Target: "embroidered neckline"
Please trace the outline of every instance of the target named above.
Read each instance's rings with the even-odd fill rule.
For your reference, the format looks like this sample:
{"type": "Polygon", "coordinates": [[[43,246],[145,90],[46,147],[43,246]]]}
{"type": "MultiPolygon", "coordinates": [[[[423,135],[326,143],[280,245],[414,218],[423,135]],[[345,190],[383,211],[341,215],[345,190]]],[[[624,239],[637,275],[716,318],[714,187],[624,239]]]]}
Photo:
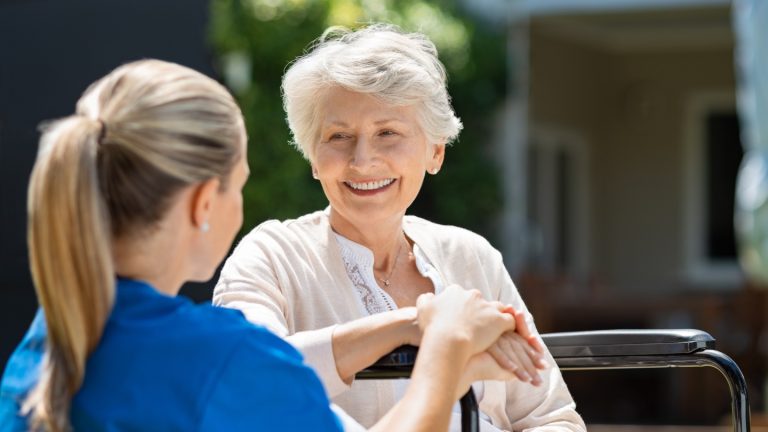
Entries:
{"type": "MultiPolygon", "coordinates": [[[[354,287],[363,312],[369,315],[398,309],[397,305],[389,294],[378,285],[377,280],[373,272],[373,253],[367,248],[337,233],[333,233],[340,248],[340,254],[348,276],[354,287]]],[[[413,244],[413,250],[417,267],[420,273],[431,280],[437,292],[441,291],[444,284],[437,271],[432,264],[419,248],[417,244],[413,244]]]]}

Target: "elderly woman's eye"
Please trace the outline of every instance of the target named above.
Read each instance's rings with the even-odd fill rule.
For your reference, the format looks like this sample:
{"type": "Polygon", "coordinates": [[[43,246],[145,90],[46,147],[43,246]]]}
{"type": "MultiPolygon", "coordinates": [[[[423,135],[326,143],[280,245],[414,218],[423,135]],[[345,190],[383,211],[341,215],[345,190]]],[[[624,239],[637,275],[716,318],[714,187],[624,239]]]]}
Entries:
{"type": "Polygon", "coordinates": [[[340,133],[334,133],[330,135],[329,140],[341,140],[349,138],[350,137],[346,134],[340,133]]]}
{"type": "Polygon", "coordinates": [[[381,136],[394,136],[398,134],[395,131],[391,130],[382,130],[380,133],[381,136]]]}

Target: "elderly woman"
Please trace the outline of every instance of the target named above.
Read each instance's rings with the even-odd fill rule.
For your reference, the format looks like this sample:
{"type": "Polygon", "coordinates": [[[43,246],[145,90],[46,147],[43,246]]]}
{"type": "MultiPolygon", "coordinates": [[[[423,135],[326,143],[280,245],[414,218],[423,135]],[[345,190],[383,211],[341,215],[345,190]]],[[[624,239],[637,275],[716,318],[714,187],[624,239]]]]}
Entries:
{"type": "MultiPolygon", "coordinates": [[[[420,294],[442,292],[449,284],[479,290],[485,298],[509,304],[522,313],[529,329],[536,332],[523,302],[503,264],[501,255],[485,239],[464,229],[434,223],[405,214],[419,192],[426,174],[437,175],[446,155],[446,145],[456,138],[462,126],[452,109],[446,87],[446,75],[433,44],[422,34],[405,34],[392,27],[379,25],[324,38],[306,55],[291,64],[283,79],[284,103],[292,135],[331,204],[328,208],[291,221],[267,221],[245,236],[226,263],[214,293],[214,304],[240,309],[250,321],[262,323],[297,346],[318,373],[332,399],[365,426],[372,425],[388,411],[403,394],[403,382],[352,382],[355,373],[400,344],[421,342],[414,307],[420,294]]],[[[557,367],[538,371],[554,361],[542,346],[543,359],[532,349],[537,339],[526,341],[525,325],[518,325],[518,333],[509,333],[489,351],[500,365],[516,371],[517,378],[506,382],[489,381],[477,386],[484,430],[585,430],[584,425],[557,367]]]]}

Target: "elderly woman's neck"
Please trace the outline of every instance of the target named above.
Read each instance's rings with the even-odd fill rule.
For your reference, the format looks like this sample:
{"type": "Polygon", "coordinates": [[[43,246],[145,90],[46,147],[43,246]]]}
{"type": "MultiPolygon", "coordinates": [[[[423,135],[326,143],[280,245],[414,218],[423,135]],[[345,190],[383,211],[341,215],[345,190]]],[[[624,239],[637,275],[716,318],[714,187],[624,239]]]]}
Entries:
{"type": "Polygon", "coordinates": [[[332,211],[330,220],[331,226],[334,231],[348,239],[366,247],[373,252],[375,262],[374,266],[385,265],[388,260],[400,250],[405,241],[405,236],[402,227],[402,217],[394,218],[390,221],[379,221],[362,224],[353,224],[336,215],[332,211]]]}

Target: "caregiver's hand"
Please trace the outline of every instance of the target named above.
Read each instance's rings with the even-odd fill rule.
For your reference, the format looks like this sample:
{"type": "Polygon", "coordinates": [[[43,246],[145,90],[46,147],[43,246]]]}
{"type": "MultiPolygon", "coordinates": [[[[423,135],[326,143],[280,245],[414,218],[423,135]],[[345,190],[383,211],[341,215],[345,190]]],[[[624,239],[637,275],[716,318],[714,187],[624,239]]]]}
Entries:
{"type": "Polygon", "coordinates": [[[476,290],[466,290],[456,285],[451,285],[438,295],[431,294],[423,294],[417,299],[418,324],[423,333],[438,333],[446,338],[464,345],[468,348],[470,356],[486,350],[505,332],[514,331],[516,327],[516,320],[513,314],[506,313],[506,306],[498,302],[490,302],[483,299],[481,293],[476,290]]]}

